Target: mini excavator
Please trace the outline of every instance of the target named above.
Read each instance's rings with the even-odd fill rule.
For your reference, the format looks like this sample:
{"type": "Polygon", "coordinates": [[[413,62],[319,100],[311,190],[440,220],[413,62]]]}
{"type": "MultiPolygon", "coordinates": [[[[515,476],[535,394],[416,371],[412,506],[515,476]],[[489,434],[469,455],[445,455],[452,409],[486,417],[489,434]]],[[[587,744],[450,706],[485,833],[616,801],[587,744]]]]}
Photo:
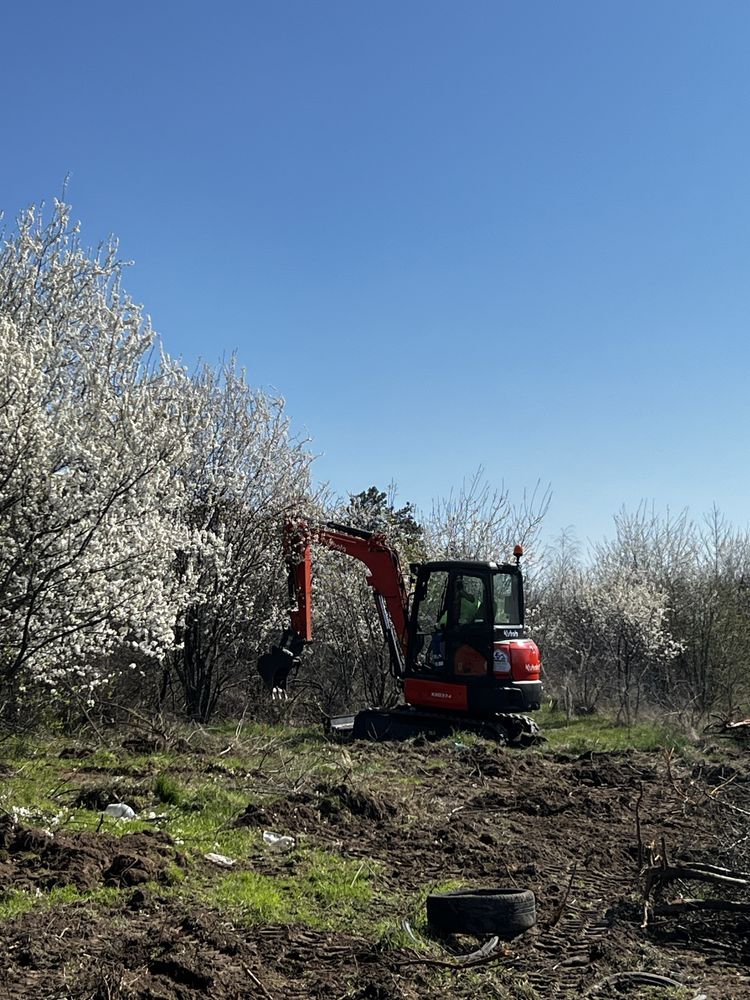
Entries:
{"type": "Polygon", "coordinates": [[[419,734],[442,736],[467,729],[502,743],[524,744],[536,741],[540,733],[536,724],[526,713],[540,708],[543,692],[539,649],[525,632],[521,545],[514,548],[514,563],[444,560],[410,565],[416,580],[411,601],[398,554],[384,535],[330,522],[316,528],[301,520],[288,520],[283,529],[292,612],[279,642],[258,659],[258,673],[274,697],[285,697],[289,675],[299,667],[302,651],[312,640],[312,547],[315,543],[357,559],[365,565],[389,653],[391,671],[402,687],[404,704],[391,709],[366,709],[354,715],[328,719],[329,734],[340,739],[402,740],[419,734]]]}

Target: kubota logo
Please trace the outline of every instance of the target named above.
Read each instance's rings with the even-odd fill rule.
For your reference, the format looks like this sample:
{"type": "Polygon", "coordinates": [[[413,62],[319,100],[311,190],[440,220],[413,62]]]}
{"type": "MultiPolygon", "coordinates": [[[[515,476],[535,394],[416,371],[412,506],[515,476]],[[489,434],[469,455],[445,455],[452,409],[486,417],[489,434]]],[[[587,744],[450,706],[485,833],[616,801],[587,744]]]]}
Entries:
{"type": "Polygon", "coordinates": [[[325,543],[331,550],[346,554],[347,550],[343,544],[328,540],[325,543]]]}

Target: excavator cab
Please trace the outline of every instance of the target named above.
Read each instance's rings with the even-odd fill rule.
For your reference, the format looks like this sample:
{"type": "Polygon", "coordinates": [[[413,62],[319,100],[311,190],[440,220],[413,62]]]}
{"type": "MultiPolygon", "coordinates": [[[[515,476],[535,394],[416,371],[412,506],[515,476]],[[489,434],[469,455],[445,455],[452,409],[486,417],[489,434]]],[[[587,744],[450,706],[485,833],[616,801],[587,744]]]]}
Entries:
{"type": "Polygon", "coordinates": [[[427,563],[419,566],[410,619],[404,679],[405,699],[410,704],[488,715],[493,713],[527,711],[539,707],[542,695],[538,651],[525,633],[522,577],[518,565],[454,561],[427,563]]]}
{"type": "Polygon", "coordinates": [[[410,623],[411,636],[408,646],[407,673],[431,673],[444,677],[479,675],[487,672],[487,663],[491,656],[494,620],[491,571],[488,564],[448,563],[431,563],[419,567],[410,623]]]}

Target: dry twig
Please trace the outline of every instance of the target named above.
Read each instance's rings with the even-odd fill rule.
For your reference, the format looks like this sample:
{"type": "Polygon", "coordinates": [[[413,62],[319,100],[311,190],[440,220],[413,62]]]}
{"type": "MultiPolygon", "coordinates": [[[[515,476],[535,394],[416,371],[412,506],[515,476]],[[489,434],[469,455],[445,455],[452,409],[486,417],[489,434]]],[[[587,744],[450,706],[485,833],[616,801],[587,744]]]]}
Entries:
{"type": "Polygon", "coordinates": [[[571,874],[566,890],[560,903],[553,913],[551,918],[547,925],[548,929],[554,927],[560,920],[565,908],[568,898],[570,894],[574,879],[577,872],[578,862],[575,862],[571,874]]]}

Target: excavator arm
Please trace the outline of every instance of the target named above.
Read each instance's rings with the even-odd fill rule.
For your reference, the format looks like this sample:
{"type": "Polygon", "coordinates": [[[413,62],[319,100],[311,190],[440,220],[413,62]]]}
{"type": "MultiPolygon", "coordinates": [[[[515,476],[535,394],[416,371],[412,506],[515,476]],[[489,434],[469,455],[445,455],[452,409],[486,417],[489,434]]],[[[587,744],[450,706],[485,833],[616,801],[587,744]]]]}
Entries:
{"type": "Polygon", "coordinates": [[[284,552],[287,565],[291,609],[289,625],[285,628],[279,643],[258,660],[258,670],[266,686],[277,696],[284,697],[289,672],[298,665],[301,652],[312,640],[312,545],[316,543],[356,559],[365,565],[368,572],[367,581],[372,589],[378,615],[389,651],[392,673],[397,677],[404,676],[408,618],[408,592],[397,552],[381,534],[332,523],[314,528],[304,521],[289,521],[284,525],[284,552]]]}

